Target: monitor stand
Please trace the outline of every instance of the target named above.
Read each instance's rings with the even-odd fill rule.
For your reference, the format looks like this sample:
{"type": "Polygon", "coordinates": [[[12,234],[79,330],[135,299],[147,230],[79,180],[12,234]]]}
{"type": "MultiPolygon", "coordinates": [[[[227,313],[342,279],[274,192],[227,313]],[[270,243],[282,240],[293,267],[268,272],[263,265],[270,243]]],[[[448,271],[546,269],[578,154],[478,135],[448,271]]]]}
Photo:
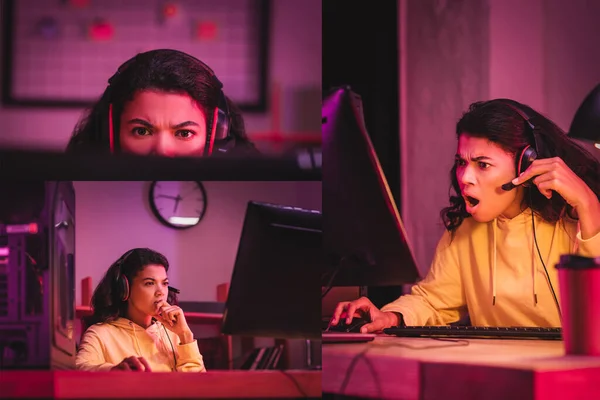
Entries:
{"type": "MultiPolygon", "coordinates": [[[[328,276],[322,278],[321,284],[324,289],[322,293],[322,299],[330,291],[332,287],[340,286],[339,282],[335,280],[337,276],[341,271],[343,276],[349,270],[365,270],[375,268],[376,264],[370,253],[362,250],[359,250],[351,254],[343,256],[331,256],[335,261],[332,262],[328,276]]],[[[350,282],[349,285],[343,277],[341,286],[359,286],[354,282],[350,282]]],[[[364,288],[364,294],[361,289],[361,296],[366,296],[366,285],[364,288]]],[[[358,278],[353,278],[355,282],[358,278]]]]}
{"type": "Polygon", "coordinates": [[[306,349],[306,368],[304,369],[311,370],[321,370],[323,365],[319,364],[313,364],[312,349],[313,351],[313,341],[309,339],[305,339],[306,349]]]}

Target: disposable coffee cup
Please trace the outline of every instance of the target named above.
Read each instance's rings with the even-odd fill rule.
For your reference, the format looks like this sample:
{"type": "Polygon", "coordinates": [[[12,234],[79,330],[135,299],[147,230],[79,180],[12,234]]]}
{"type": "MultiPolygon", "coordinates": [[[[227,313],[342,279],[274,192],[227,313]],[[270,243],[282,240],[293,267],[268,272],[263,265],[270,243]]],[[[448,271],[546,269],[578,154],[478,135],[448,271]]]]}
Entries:
{"type": "Polygon", "coordinates": [[[592,258],[575,255],[561,255],[559,263],[555,266],[558,270],[560,297],[560,305],[562,316],[562,333],[566,355],[577,355],[600,356],[600,257],[592,258]]]}

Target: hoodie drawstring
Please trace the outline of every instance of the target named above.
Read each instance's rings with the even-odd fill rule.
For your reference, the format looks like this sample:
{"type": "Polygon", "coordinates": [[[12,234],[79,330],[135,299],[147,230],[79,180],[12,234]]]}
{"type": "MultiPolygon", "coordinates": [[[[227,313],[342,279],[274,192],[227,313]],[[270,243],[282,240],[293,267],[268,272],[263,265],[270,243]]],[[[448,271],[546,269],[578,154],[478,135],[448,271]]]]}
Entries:
{"type": "MultiPolygon", "coordinates": [[[[537,271],[536,262],[537,257],[535,243],[535,239],[532,235],[531,240],[531,246],[532,260],[531,260],[533,279],[532,277],[533,284],[533,288],[534,304],[537,305],[538,301],[537,295],[536,280],[537,271]]],[[[532,228],[532,230],[535,225],[534,221],[532,220],[532,228]]],[[[531,211],[532,215],[532,219],[533,219],[534,218],[533,211],[532,209],[531,211]]],[[[535,235],[535,232],[533,232],[533,235],[535,235]]]]}
{"type": "MultiPolygon", "coordinates": [[[[538,260],[542,257],[537,251],[535,243],[535,238],[532,236],[537,233],[534,231],[530,237],[531,239],[531,252],[532,260],[531,258],[532,272],[532,287],[534,303],[536,305],[538,304],[537,287],[537,281],[536,277],[538,260]]],[[[497,217],[493,221],[493,245],[492,268],[492,305],[495,305],[496,299],[496,266],[497,254],[496,250],[497,230],[497,217]]],[[[552,242],[556,236],[556,232],[559,226],[559,222],[554,225],[554,231],[552,237],[552,242]]],[[[532,228],[535,229],[535,222],[532,220],[532,228]]],[[[551,282],[548,280],[548,286],[551,287],[551,282]]],[[[531,209],[532,217],[534,219],[533,211],[531,209]]],[[[523,213],[524,218],[529,217],[523,213]]]]}
{"type": "Polygon", "coordinates": [[[138,354],[139,357],[143,357],[141,353],[141,351],[140,347],[136,333],[135,325],[134,323],[130,321],[129,324],[133,329],[135,341],[137,346],[138,354]]]}
{"type": "Polygon", "coordinates": [[[496,250],[497,222],[497,218],[494,218],[493,223],[493,248],[492,271],[492,290],[493,294],[492,305],[495,305],[496,297],[496,250]]]}
{"type": "MultiPolygon", "coordinates": [[[[168,340],[171,345],[172,353],[174,361],[172,371],[176,371],[177,369],[177,362],[175,354],[175,351],[165,326],[163,325],[162,325],[168,340]]],[[[164,347],[168,354],[168,349],[164,340],[162,332],[161,332],[159,328],[159,336],[164,347]]]]}

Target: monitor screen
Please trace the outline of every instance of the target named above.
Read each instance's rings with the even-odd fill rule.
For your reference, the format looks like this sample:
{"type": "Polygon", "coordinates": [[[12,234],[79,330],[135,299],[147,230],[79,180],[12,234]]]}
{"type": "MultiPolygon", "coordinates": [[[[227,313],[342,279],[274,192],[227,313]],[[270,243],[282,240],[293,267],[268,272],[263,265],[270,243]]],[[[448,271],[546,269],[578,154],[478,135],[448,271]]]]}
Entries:
{"type": "Polygon", "coordinates": [[[395,202],[368,134],[363,115],[361,98],[348,87],[338,87],[325,96],[322,109],[323,161],[323,179],[324,249],[328,264],[321,281],[322,286],[392,286],[414,283],[420,276],[407,235],[395,202]]]}
{"type": "Polygon", "coordinates": [[[303,209],[295,207],[255,202],[249,202],[247,208],[225,309],[222,330],[224,334],[254,337],[262,337],[292,339],[321,339],[321,324],[319,276],[324,266],[322,247],[322,217],[320,211],[303,209]]]}
{"type": "Polygon", "coordinates": [[[53,322],[53,339],[54,345],[65,353],[74,355],[75,291],[75,268],[74,264],[75,246],[75,215],[74,191],[73,186],[64,182],[57,182],[53,192],[49,193],[51,204],[49,211],[50,223],[49,229],[51,248],[50,254],[53,290],[52,308],[53,322]]]}

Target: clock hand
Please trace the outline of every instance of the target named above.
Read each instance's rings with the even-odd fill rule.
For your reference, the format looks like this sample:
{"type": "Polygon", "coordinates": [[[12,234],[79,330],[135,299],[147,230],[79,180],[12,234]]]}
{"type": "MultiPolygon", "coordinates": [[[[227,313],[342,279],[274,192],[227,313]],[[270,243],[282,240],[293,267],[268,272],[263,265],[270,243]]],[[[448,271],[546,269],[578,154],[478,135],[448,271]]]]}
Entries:
{"type": "Polygon", "coordinates": [[[177,200],[178,198],[178,197],[163,195],[158,195],[155,197],[161,197],[177,200]]]}
{"type": "Polygon", "coordinates": [[[193,193],[194,191],[199,190],[201,189],[197,186],[195,187],[193,187],[195,188],[189,191],[183,196],[181,197],[185,197],[193,193]]]}
{"type": "Polygon", "coordinates": [[[181,198],[184,198],[191,194],[193,191],[192,189],[192,191],[188,191],[185,195],[181,196],[181,198]]]}

